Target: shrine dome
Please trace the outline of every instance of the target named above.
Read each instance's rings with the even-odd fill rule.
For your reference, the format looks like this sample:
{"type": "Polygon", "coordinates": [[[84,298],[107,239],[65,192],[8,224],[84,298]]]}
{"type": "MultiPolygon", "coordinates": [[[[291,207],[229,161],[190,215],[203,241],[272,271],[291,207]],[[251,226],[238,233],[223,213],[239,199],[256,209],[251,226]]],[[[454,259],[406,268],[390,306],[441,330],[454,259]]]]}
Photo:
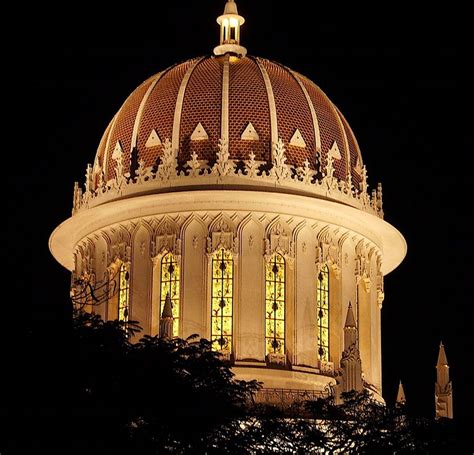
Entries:
{"type": "Polygon", "coordinates": [[[384,277],[400,264],[408,250],[402,234],[384,219],[382,185],[370,188],[357,141],[346,119],[320,88],[304,76],[276,62],[249,55],[240,42],[240,27],[244,22],[234,0],[226,0],[224,14],[217,18],[221,37],[212,54],[181,62],[151,76],[130,94],[106,128],[94,158],[86,165],[85,184],[74,183],[72,215],[56,228],[50,238],[50,252],[71,274],[70,296],[74,307],[100,315],[105,321],[120,320],[127,328],[129,321],[138,321],[144,331],[130,335],[133,343],[142,335],[187,338],[195,333],[208,340],[231,365],[237,379],[262,381],[263,387],[256,400],[282,402],[326,396],[336,391],[369,389],[381,400],[381,308],[385,297],[384,277]]]}
{"type": "Polygon", "coordinates": [[[272,161],[272,145],[281,139],[285,147],[286,164],[298,168],[308,162],[309,168],[315,171],[326,166],[328,153],[334,158],[334,178],[347,181],[349,173],[355,187],[359,190],[362,168],[362,159],[356,139],[346,119],[320,88],[307,78],[283,65],[263,58],[247,56],[237,58],[227,54],[195,58],[173,66],[152,76],[135,89],[123,104],[108,126],[99,145],[94,167],[103,169],[105,183],[115,176],[113,154],[118,146],[123,152],[123,172],[128,173],[133,162],[132,153],[136,153],[136,162],[142,160],[145,167],[159,166],[165,140],[169,140],[177,155],[178,167],[185,171],[187,163],[195,152],[197,160],[211,165],[215,162],[219,141],[226,141],[230,158],[237,165],[246,161],[252,152],[256,161],[264,166],[272,161]]]}

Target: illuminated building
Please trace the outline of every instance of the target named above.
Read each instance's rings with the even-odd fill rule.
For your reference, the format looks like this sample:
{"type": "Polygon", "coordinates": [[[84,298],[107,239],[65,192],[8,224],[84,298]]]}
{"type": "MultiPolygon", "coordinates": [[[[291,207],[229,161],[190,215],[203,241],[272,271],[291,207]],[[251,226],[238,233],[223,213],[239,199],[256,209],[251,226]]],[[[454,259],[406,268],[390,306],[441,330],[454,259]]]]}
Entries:
{"type": "Polygon", "coordinates": [[[167,320],[172,317],[173,335],[184,338],[194,333],[206,338],[231,362],[238,378],[262,380],[266,389],[324,392],[340,375],[341,360],[350,350],[344,345],[345,329],[360,357],[354,371],[362,370],[362,379],[379,395],[381,391],[381,362],[380,313],[384,296],[383,277],[399,265],[407,252],[403,236],[383,218],[382,187],[368,191],[367,171],[356,139],[344,116],[318,86],[300,74],[280,64],[250,55],[240,43],[243,20],[234,1],[227,1],[223,15],[218,18],[221,39],[212,56],[194,58],[154,74],[131,93],[105,130],[92,165],[87,165],[85,188],[75,185],[72,217],[60,225],[50,237],[50,252],[73,274],[72,299],[106,319],[139,320],[145,334],[158,335],[165,307],[167,320]],[[354,326],[345,327],[351,301],[354,326]]]}

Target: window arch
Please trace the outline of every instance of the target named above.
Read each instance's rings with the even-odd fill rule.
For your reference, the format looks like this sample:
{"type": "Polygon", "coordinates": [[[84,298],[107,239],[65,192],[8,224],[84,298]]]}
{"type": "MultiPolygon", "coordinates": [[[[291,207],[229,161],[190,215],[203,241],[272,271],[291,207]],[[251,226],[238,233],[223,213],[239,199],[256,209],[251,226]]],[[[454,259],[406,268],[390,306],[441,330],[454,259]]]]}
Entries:
{"type": "Polygon", "coordinates": [[[130,267],[129,263],[122,262],[119,273],[119,285],[118,308],[118,320],[127,323],[129,319],[129,293],[130,289],[129,285],[130,279],[130,267]]]}
{"type": "Polygon", "coordinates": [[[230,354],[232,352],[233,320],[233,254],[229,251],[222,248],[212,255],[212,278],[211,301],[211,340],[213,349],[230,354]]]}
{"type": "Polygon", "coordinates": [[[329,288],[329,269],[327,265],[323,265],[317,279],[317,329],[318,351],[318,355],[320,360],[328,362],[329,360],[329,307],[330,303],[329,288]]]}
{"type": "Polygon", "coordinates": [[[163,256],[161,260],[160,305],[159,320],[161,318],[167,295],[169,294],[171,300],[173,317],[173,336],[179,336],[179,330],[180,308],[179,302],[180,296],[180,268],[175,255],[170,252],[163,256]]]}
{"type": "Polygon", "coordinates": [[[285,261],[284,257],[276,252],[266,266],[266,332],[265,336],[266,342],[266,354],[274,353],[285,354],[285,261]]]}

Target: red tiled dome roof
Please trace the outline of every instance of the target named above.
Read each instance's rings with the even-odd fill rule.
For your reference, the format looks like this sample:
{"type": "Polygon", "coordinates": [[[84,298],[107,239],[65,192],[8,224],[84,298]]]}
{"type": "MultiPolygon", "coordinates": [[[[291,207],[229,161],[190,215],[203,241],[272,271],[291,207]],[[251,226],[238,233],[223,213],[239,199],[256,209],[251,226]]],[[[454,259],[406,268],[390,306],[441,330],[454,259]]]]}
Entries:
{"type": "Polygon", "coordinates": [[[347,180],[349,169],[356,188],[361,180],[359,173],[363,163],[356,139],[347,122],[339,111],[318,86],[303,76],[278,63],[255,57],[233,59],[226,56],[217,57],[213,56],[193,59],[169,68],[153,76],[144,82],[128,97],[107,128],[98,148],[96,162],[104,171],[106,181],[114,177],[114,162],[112,155],[118,140],[123,150],[124,173],[129,171],[131,151],[136,147],[139,159],[144,160],[146,166],[154,166],[162,152],[161,142],[168,138],[178,152],[178,163],[186,163],[194,151],[200,160],[215,161],[219,138],[228,139],[230,158],[236,160],[248,160],[250,151],[255,154],[255,161],[271,161],[271,144],[281,137],[286,147],[287,164],[301,167],[306,159],[312,169],[317,169],[318,165],[325,166],[329,151],[336,142],[339,153],[334,152],[334,176],[342,180],[347,180]],[[200,136],[192,135],[200,123],[203,129],[200,136]],[[251,135],[242,135],[250,130],[251,135]]]}

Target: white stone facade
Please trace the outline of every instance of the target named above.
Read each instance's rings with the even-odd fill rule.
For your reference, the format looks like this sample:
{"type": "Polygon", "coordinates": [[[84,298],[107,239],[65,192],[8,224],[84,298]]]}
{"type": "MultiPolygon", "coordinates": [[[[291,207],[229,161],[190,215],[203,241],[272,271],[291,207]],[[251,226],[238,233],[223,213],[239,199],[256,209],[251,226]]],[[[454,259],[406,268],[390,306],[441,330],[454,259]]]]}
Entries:
{"type": "MultiPolygon", "coordinates": [[[[232,350],[235,371],[240,378],[262,380],[266,388],[309,390],[325,390],[330,383],[334,383],[343,348],[343,330],[348,304],[352,302],[358,326],[360,351],[364,380],[381,393],[381,367],[380,312],[383,299],[383,276],[397,266],[406,253],[406,244],[398,231],[378,216],[335,202],[306,196],[258,191],[213,189],[136,196],[80,211],[57,228],[50,241],[51,251],[60,262],[73,271],[74,278],[91,277],[97,288],[111,277],[117,260],[130,263],[130,319],[139,321],[145,334],[157,335],[159,329],[160,259],[165,252],[173,252],[180,262],[180,312],[179,337],[196,334],[209,339],[211,320],[211,272],[210,259],[213,252],[222,247],[234,253],[233,341],[232,350]],[[282,253],[286,262],[285,367],[274,367],[265,360],[265,264],[274,252],[282,253]],[[319,271],[325,263],[330,269],[329,362],[319,362],[317,339],[316,284],[319,271]]],[[[117,295],[92,308],[105,319],[117,318],[117,295]]]]}

